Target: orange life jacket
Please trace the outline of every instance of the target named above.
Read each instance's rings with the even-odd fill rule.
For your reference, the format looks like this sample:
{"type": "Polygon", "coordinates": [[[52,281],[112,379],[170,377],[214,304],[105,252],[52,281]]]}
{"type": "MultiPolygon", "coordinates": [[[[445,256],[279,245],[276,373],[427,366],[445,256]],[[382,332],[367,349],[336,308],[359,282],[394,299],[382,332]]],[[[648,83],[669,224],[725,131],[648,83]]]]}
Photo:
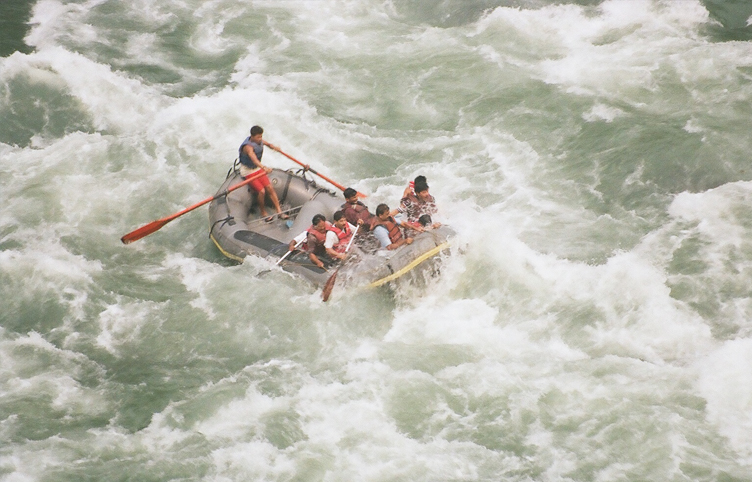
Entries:
{"type": "MultiPolygon", "coordinates": [[[[324,245],[326,238],[326,232],[323,233],[315,229],[312,224],[307,230],[308,234],[313,236],[314,242],[312,243],[308,242],[310,235],[307,239],[305,245],[306,250],[318,256],[325,254],[325,250],[324,245]]],[[[326,229],[328,232],[333,226],[329,222],[325,221],[326,229]]]]}
{"type": "Polygon", "coordinates": [[[376,227],[380,225],[384,226],[388,230],[389,238],[392,244],[396,243],[403,238],[402,232],[399,225],[396,222],[393,217],[390,216],[386,221],[383,221],[376,216],[374,216],[371,221],[370,226],[371,231],[376,227]]]}

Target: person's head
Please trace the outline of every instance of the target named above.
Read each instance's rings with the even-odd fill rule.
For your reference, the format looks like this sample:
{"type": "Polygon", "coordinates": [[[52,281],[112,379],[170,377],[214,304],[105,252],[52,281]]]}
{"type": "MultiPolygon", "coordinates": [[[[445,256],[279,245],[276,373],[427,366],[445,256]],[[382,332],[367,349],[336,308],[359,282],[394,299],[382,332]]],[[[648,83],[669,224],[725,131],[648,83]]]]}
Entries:
{"type": "Polygon", "coordinates": [[[418,198],[423,201],[427,201],[430,195],[429,192],[429,185],[425,182],[420,183],[415,183],[414,188],[415,193],[418,198]]]}
{"type": "Polygon", "coordinates": [[[353,204],[357,203],[357,192],[355,189],[348,187],[343,192],[344,197],[347,203],[353,204]]]}
{"type": "Polygon", "coordinates": [[[312,219],[312,225],[317,231],[324,232],[326,231],[326,222],[325,224],[326,219],[324,215],[320,214],[316,214],[312,219]]]}
{"type": "Polygon", "coordinates": [[[418,221],[423,227],[428,226],[432,224],[432,219],[430,215],[428,214],[423,214],[418,220],[418,221]]]}
{"type": "Polygon", "coordinates": [[[257,125],[254,125],[250,130],[250,136],[253,141],[254,139],[254,142],[258,142],[262,139],[264,130],[263,129],[263,128],[257,125]]]}
{"type": "Polygon", "coordinates": [[[418,176],[414,178],[414,184],[428,183],[427,182],[427,180],[425,176],[421,175],[418,176]]]}
{"type": "Polygon", "coordinates": [[[338,228],[340,229],[344,229],[346,224],[347,224],[347,220],[344,215],[345,214],[341,211],[336,211],[333,216],[334,225],[338,228]]]}
{"type": "Polygon", "coordinates": [[[376,211],[376,216],[383,220],[386,220],[389,216],[389,205],[385,204],[382,203],[377,206],[376,211]]]}

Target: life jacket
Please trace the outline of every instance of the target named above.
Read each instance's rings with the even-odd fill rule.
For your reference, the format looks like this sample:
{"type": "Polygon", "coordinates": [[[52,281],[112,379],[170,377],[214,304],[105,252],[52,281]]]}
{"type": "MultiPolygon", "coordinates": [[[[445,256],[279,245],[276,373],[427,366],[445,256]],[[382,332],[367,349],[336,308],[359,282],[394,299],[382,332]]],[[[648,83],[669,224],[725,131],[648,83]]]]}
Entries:
{"type": "MultiPolygon", "coordinates": [[[[304,244],[304,248],[308,251],[318,256],[324,255],[326,252],[324,246],[326,238],[326,232],[322,233],[315,229],[312,224],[307,230],[308,234],[313,236],[315,240],[314,244],[308,242],[309,236],[304,244]]],[[[325,220],[326,230],[327,231],[331,230],[334,226],[325,220]]]]}
{"type": "Polygon", "coordinates": [[[332,248],[339,253],[344,253],[346,250],[351,238],[352,238],[353,233],[350,228],[349,223],[346,223],[344,229],[340,229],[333,225],[332,224],[331,228],[327,227],[327,230],[333,232],[337,235],[339,242],[332,248]]]}
{"type": "Polygon", "coordinates": [[[247,145],[251,146],[259,162],[260,162],[263,154],[263,144],[258,144],[252,141],[248,136],[239,147],[239,159],[240,163],[251,169],[256,169],[258,168],[244,150],[244,147],[247,145]]]}
{"type": "Polygon", "coordinates": [[[369,227],[371,219],[374,217],[368,210],[367,206],[358,200],[356,204],[344,203],[341,207],[342,212],[349,223],[354,225],[358,225],[358,220],[363,220],[363,227],[369,227]]]}
{"type": "Polygon", "coordinates": [[[402,232],[399,225],[396,222],[393,217],[390,216],[386,221],[383,221],[374,215],[370,225],[371,232],[376,227],[380,225],[384,226],[387,229],[391,243],[393,244],[397,242],[403,238],[402,232]]]}

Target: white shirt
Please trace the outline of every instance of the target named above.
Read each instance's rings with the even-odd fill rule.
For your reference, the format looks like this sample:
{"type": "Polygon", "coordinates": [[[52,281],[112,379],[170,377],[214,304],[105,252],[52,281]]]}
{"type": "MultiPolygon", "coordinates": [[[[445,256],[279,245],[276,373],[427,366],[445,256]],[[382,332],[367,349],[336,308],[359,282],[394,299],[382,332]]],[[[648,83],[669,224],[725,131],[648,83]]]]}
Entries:
{"type": "MultiPolygon", "coordinates": [[[[339,238],[335,232],[331,231],[327,231],[324,247],[327,249],[331,249],[335,245],[339,243],[339,238]]],[[[348,227],[351,232],[356,228],[348,222],[348,227]]]]}

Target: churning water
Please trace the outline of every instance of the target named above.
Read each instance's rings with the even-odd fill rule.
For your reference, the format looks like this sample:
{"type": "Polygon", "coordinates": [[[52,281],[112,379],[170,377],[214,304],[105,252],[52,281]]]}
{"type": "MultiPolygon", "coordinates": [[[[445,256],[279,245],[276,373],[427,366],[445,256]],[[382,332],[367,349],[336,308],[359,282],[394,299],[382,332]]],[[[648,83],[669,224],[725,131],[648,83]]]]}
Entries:
{"type": "MultiPolygon", "coordinates": [[[[32,3],[25,47],[0,59],[0,478],[5,481],[158,480],[255,481],[752,481],[752,43],[747,20],[752,12],[743,2],[654,0],[553,2],[545,0],[293,0],[240,2],[235,0],[39,0],[32,3]],[[367,204],[396,203],[409,178],[425,174],[445,220],[460,232],[438,278],[369,291],[338,290],[326,305],[306,282],[278,270],[259,278],[273,263],[255,257],[238,266],[226,261],[209,240],[206,208],[189,213],[135,244],[122,246],[119,236],[214,194],[252,124],[263,125],[266,139],[331,178],[368,194],[367,204]]],[[[298,167],[270,150],[263,159],[276,168],[298,167]]],[[[23,2],[15,2],[14,20],[26,19],[23,2]]]]}

